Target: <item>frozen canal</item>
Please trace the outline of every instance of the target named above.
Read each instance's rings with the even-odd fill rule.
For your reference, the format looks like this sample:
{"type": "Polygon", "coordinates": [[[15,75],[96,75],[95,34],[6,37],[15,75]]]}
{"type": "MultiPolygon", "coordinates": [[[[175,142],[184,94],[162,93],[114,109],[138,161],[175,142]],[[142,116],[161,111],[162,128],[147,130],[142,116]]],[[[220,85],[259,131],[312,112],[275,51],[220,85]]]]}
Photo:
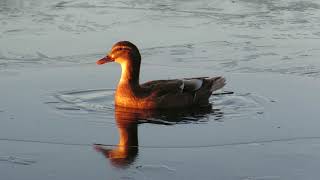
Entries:
{"type": "Polygon", "coordinates": [[[295,0],[264,1],[260,0],[167,1],[139,0],[134,1],[96,0],[90,1],[0,0],[0,179],[8,180],[29,179],[67,179],[208,179],[231,180],[311,180],[319,178],[320,156],[319,108],[320,96],[320,2],[295,0]],[[141,82],[151,80],[198,76],[226,76],[227,85],[222,92],[235,92],[212,96],[213,108],[208,110],[164,113],[137,112],[115,109],[113,105],[113,93],[120,76],[120,67],[117,63],[97,67],[95,61],[105,55],[114,43],[121,40],[129,40],[140,48],[142,56],[141,82]],[[127,135],[132,143],[125,151],[117,146],[119,138],[127,135]],[[122,123],[133,119],[140,123],[122,123]]]}

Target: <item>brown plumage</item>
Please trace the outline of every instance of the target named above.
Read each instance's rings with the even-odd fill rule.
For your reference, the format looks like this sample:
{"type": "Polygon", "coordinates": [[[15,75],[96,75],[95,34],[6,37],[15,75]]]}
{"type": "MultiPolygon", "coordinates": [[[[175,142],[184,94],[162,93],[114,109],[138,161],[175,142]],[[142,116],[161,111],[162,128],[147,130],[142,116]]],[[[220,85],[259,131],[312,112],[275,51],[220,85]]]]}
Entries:
{"type": "Polygon", "coordinates": [[[212,93],[212,92],[221,88],[225,85],[225,79],[222,77],[212,77],[214,78],[203,77],[179,79],[167,80],[159,80],[147,82],[143,84],[139,84],[140,67],[141,61],[141,56],[137,47],[133,44],[127,41],[122,41],[115,44],[112,48],[111,52],[105,57],[97,61],[97,64],[103,64],[109,62],[116,62],[120,64],[122,69],[121,78],[117,87],[115,95],[115,104],[119,106],[142,109],[157,109],[178,108],[182,108],[194,106],[206,106],[210,104],[208,100],[212,93]]]}

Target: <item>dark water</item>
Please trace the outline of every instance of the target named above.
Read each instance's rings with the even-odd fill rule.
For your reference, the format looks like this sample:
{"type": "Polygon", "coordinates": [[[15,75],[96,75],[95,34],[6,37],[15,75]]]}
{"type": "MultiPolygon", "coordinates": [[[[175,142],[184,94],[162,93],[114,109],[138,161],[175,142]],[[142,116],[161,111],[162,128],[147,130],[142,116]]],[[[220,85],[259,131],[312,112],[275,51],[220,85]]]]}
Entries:
{"type": "Polygon", "coordinates": [[[101,1],[81,1],[0,0],[0,179],[225,179],[250,180],[317,179],[320,159],[319,122],[319,52],[319,3],[315,1],[269,1],[247,0],[223,1],[101,1]],[[175,111],[144,111],[114,108],[113,93],[120,76],[120,66],[112,63],[98,68],[94,62],[104,55],[117,40],[131,40],[141,49],[142,59],[141,81],[186,77],[224,75],[227,80],[227,87],[211,97],[212,107],[203,109],[190,109],[175,111]]]}

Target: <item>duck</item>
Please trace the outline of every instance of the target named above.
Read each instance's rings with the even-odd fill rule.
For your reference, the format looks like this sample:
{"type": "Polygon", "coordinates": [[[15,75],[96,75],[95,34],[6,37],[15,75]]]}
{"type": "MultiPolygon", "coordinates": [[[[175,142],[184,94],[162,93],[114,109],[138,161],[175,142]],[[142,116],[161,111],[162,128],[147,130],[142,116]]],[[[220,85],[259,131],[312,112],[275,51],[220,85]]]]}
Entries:
{"type": "Polygon", "coordinates": [[[128,41],[119,41],[113,45],[111,49],[107,55],[96,62],[99,65],[112,62],[120,63],[121,67],[121,77],[116,89],[114,96],[114,102],[115,106],[139,109],[169,109],[176,108],[199,107],[204,107],[210,105],[209,99],[213,92],[220,89],[225,86],[226,82],[225,78],[220,76],[216,77],[199,77],[164,80],[156,80],[150,81],[140,84],[139,80],[141,61],[141,55],[138,48],[132,43],[128,41]]]}

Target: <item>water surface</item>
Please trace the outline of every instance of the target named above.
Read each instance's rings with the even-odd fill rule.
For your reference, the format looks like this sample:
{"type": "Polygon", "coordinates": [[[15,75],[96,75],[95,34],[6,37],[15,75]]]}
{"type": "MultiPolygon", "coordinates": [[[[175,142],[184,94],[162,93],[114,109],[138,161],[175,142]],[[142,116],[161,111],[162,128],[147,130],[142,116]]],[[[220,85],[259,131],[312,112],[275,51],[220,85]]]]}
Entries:
{"type": "Polygon", "coordinates": [[[320,28],[319,12],[320,4],[316,1],[262,1],[256,0],[202,1],[105,1],[99,0],[81,1],[0,0],[0,173],[1,179],[199,179],[271,180],[314,179],[319,176],[316,168],[320,165],[318,108],[320,84],[319,44],[320,28]],[[211,97],[212,107],[208,109],[196,109],[164,112],[134,111],[127,109],[115,109],[113,102],[113,93],[120,75],[120,66],[115,63],[97,67],[94,62],[106,54],[112,44],[120,40],[130,40],[140,48],[142,56],[141,83],[149,80],[199,76],[226,76],[227,86],[221,91],[211,97]],[[127,143],[121,144],[126,137],[130,138],[127,143]]]}

